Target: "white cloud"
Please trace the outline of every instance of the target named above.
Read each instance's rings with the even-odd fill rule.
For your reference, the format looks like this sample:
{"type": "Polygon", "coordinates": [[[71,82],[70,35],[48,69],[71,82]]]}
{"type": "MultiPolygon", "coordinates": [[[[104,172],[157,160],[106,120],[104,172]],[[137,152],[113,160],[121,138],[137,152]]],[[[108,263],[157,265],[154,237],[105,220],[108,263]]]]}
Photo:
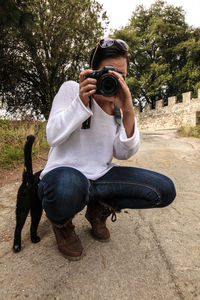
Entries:
{"type": "MultiPolygon", "coordinates": [[[[141,5],[142,3],[146,8],[150,8],[148,7],[156,1],[146,0],[125,0],[121,1],[111,0],[98,0],[99,3],[103,4],[103,7],[105,11],[106,9],[110,22],[110,26],[108,27],[116,29],[121,27],[127,25],[128,22],[131,16],[137,5],[141,5]]],[[[181,6],[184,10],[186,13],[186,22],[190,25],[196,27],[200,27],[199,6],[199,0],[167,0],[167,3],[176,6],[181,6]]]]}

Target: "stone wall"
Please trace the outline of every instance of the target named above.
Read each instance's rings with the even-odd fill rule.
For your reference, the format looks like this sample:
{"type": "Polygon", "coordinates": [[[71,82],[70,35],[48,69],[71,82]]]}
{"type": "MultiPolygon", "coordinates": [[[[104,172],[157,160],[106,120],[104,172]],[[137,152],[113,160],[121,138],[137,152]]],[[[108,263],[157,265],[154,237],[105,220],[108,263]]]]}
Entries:
{"type": "Polygon", "coordinates": [[[152,110],[150,104],[146,104],[144,112],[140,112],[139,107],[135,107],[136,116],[138,123],[140,129],[145,130],[167,129],[178,128],[183,125],[196,126],[200,120],[200,88],[198,91],[198,98],[192,98],[192,92],[182,93],[182,102],[177,104],[177,98],[176,96],[168,98],[168,105],[163,107],[163,100],[156,101],[156,108],[152,110]]]}

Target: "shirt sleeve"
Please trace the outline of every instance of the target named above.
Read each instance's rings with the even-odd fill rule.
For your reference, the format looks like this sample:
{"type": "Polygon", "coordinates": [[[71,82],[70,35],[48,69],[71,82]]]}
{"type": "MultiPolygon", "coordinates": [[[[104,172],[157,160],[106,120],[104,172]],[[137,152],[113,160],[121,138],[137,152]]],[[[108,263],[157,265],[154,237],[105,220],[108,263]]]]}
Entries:
{"type": "Polygon", "coordinates": [[[79,97],[79,84],[73,81],[69,81],[64,83],[60,88],[53,101],[51,110],[46,129],[47,136],[47,140],[50,146],[54,147],[59,145],[66,141],[73,132],[77,129],[81,127],[83,122],[89,118],[93,114],[89,107],[87,107],[84,105],[79,97]]]}
{"type": "Polygon", "coordinates": [[[114,144],[114,157],[117,159],[121,160],[125,160],[129,158],[137,152],[139,148],[140,142],[139,132],[138,129],[137,125],[137,121],[135,118],[135,124],[133,136],[129,138],[127,138],[126,132],[122,121],[120,126],[115,139],[114,144]]]}

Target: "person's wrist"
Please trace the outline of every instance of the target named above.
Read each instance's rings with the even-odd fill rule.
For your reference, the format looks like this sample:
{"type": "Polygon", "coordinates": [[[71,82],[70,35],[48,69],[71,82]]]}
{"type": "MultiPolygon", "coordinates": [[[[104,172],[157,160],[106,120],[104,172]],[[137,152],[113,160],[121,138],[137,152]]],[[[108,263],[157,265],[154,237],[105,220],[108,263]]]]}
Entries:
{"type": "Polygon", "coordinates": [[[89,103],[89,97],[84,97],[81,95],[79,95],[79,97],[83,104],[87,107],[89,103]]]}
{"type": "Polygon", "coordinates": [[[129,115],[133,115],[134,116],[135,115],[134,108],[133,106],[128,106],[123,108],[122,109],[123,115],[126,115],[124,114],[129,115]]]}

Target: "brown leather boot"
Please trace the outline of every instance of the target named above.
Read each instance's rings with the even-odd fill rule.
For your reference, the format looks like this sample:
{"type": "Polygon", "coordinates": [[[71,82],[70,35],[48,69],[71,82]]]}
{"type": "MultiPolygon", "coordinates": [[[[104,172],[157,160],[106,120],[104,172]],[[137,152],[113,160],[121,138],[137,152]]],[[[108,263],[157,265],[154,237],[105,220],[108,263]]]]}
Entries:
{"type": "Polygon", "coordinates": [[[77,261],[75,260],[80,260],[82,254],[83,248],[81,242],[79,238],[76,234],[74,229],[75,227],[72,223],[72,219],[70,219],[64,224],[60,225],[53,223],[52,224],[53,229],[56,239],[59,251],[67,258],[70,260],[77,261]]]}
{"type": "Polygon", "coordinates": [[[92,227],[91,233],[96,239],[102,242],[108,242],[110,239],[110,233],[107,227],[106,226],[106,219],[112,214],[111,220],[114,222],[116,221],[116,216],[115,211],[113,208],[106,204],[100,201],[96,202],[90,203],[87,206],[87,210],[85,216],[86,218],[90,223],[92,227]]]}

